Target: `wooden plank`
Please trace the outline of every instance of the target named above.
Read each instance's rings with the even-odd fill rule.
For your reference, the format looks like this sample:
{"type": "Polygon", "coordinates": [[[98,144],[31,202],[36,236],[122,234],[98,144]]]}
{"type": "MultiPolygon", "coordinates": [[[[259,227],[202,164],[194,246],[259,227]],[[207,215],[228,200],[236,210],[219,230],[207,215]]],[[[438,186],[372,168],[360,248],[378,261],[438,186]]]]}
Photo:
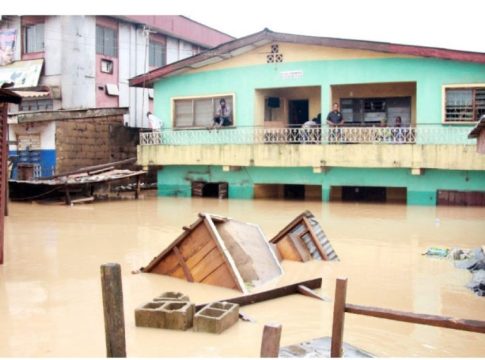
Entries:
{"type": "Polygon", "coordinates": [[[88,170],[88,175],[94,175],[98,174],[115,169],[115,167],[114,166],[110,166],[108,167],[102,168],[97,170],[89,171],[88,170]]]}
{"type": "MultiPolygon", "coordinates": [[[[156,267],[157,267],[161,260],[171,252],[173,247],[183,241],[190,233],[190,231],[185,231],[180,235],[168,246],[145,267],[142,267],[140,270],[143,272],[152,272],[152,270],[156,267]]],[[[189,227],[195,227],[204,220],[201,216],[189,227]]]]}
{"type": "Polygon", "coordinates": [[[299,215],[294,219],[274,236],[269,242],[272,243],[276,243],[280,241],[282,237],[283,237],[290,231],[301,221],[303,217],[311,215],[312,214],[308,210],[299,215]]]}
{"type": "Polygon", "coordinates": [[[302,259],[300,255],[296,249],[295,248],[288,235],[276,243],[277,248],[280,255],[282,259],[290,260],[295,261],[302,261],[302,259]]]}
{"type": "Polygon", "coordinates": [[[94,201],[94,197],[92,196],[90,197],[82,198],[71,200],[72,205],[73,204],[77,203],[90,202],[94,201]]]}
{"type": "Polygon", "coordinates": [[[288,236],[294,248],[297,252],[302,261],[305,262],[309,261],[313,258],[309,250],[306,246],[301,236],[304,234],[302,234],[298,236],[294,234],[289,233],[288,236]]]}
{"type": "Polygon", "coordinates": [[[281,337],[282,327],[280,324],[268,324],[264,326],[261,346],[260,357],[263,358],[277,358],[279,355],[280,341],[281,337]]]}
{"type": "Polygon", "coordinates": [[[178,259],[174,253],[172,249],[174,248],[170,249],[170,253],[167,255],[156,264],[156,266],[152,267],[149,272],[161,274],[168,274],[173,271],[174,271],[177,266],[179,266],[178,263],[178,259]]]}
{"type": "Polygon", "coordinates": [[[329,299],[321,296],[314,292],[314,291],[303,285],[299,285],[298,288],[298,292],[303,295],[311,297],[319,300],[326,301],[330,301],[329,299]]]}
{"type": "Polygon", "coordinates": [[[180,265],[181,266],[184,273],[186,279],[190,282],[194,282],[194,278],[193,278],[191,273],[180,252],[177,246],[174,246],[173,251],[174,249],[174,253],[178,260],[180,265]]]}
{"type": "Polygon", "coordinates": [[[221,286],[233,289],[238,290],[238,286],[235,282],[229,271],[226,264],[224,262],[216,269],[201,281],[205,284],[221,286]]]}
{"type": "Polygon", "coordinates": [[[200,282],[222,264],[225,263],[225,259],[221,254],[218,248],[216,248],[209,252],[207,256],[195,266],[191,270],[192,276],[196,282],[200,282]]]}
{"type": "Polygon", "coordinates": [[[320,243],[314,231],[312,226],[306,217],[303,217],[303,221],[310,232],[311,238],[315,245],[323,260],[328,260],[328,257],[320,243]]]}
{"type": "Polygon", "coordinates": [[[345,301],[346,303],[347,278],[338,278],[336,282],[336,286],[334,302],[333,323],[332,328],[331,351],[331,357],[342,357],[342,349],[344,326],[345,314],[346,308],[345,301]]]}
{"type": "Polygon", "coordinates": [[[244,285],[244,283],[239,273],[233,260],[230,256],[228,251],[225,246],[222,240],[219,236],[215,227],[211,220],[209,215],[205,214],[204,217],[204,222],[208,230],[219,249],[227,264],[231,274],[233,276],[234,280],[238,285],[239,289],[240,290],[245,293],[247,291],[244,285]]]}
{"type": "Polygon", "coordinates": [[[121,268],[119,264],[110,263],[101,266],[101,274],[102,292],[104,315],[107,357],[126,357],[125,328],[124,320],[123,303],[122,283],[121,276],[121,268]]]}
{"type": "Polygon", "coordinates": [[[135,163],[137,159],[136,157],[128,159],[114,162],[113,162],[96,165],[93,166],[85,167],[75,170],[54,175],[53,176],[41,177],[37,178],[40,180],[45,180],[54,179],[59,177],[73,175],[83,173],[87,173],[91,171],[94,171],[106,168],[110,166],[116,166],[128,164],[133,163],[135,163]]]}
{"type": "Polygon", "coordinates": [[[373,307],[361,306],[359,305],[345,304],[345,311],[349,313],[364,315],[380,318],[405,322],[452,329],[474,332],[481,333],[485,333],[485,321],[472,320],[468,319],[461,319],[441,316],[398,311],[373,307]]]}
{"type": "Polygon", "coordinates": [[[217,248],[216,244],[211,240],[210,240],[201,248],[190,257],[186,259],[187,266],[191,269],[195,266],[207,256],[207,254],[217,248]]]}
{"type": "Polygon", "coordinates": [[[187,259],[191,257],[209,242],[213,243],[215,244],[207,228],[204,223],[199,223],[198,225],[190,230],[190,228],[186,239],[178,246],[184,258],[187,259]]]}
{"type": "MultiPolygon", "coordinates": [[[[298,286],[301,285],[305,286],[310,289],[320,288],[322,283],[322,278],[315,278],[313,279],[307,280],[291,284],[273,289],[257,293],[244,295],[239,297],[236,297],[219,301],[223,302],[227,302],[236,303],[242,306],[248,305],[265,301],[289,295],[293,294],[298,293],[298,286]]],[[[196,309],[199,310],[208,304],[199,304],[201,305],[196,305],[196,309]]]]}

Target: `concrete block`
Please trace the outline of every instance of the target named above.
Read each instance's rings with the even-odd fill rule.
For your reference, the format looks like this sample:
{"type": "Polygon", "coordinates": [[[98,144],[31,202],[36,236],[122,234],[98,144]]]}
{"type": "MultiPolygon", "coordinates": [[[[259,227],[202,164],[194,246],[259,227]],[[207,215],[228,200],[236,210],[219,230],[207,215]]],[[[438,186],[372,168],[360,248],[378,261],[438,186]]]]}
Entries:
{"type": "Polygon", "coordinates": [[[164,328],[168,329],[179,330],[186,330],[191,327],[192,328],[195,309],[195,305],[189,302],[168,301],[162,306],[162,310],[165,315],[165,321],[164,328]]]}
{"type": "Polygon", "coordinates": [[[190,301],[189,297],[184,294],[180,292],[165,292],[153,299],[154,302],[163,301],[190,301]]]}
{"type": "Polygon", "coordinates": [[[192,327],[195,308],[194,304],[186,301],[153,301],[155,302],[150,302],[136,309],[135,310],[135,322],[136,326],[179,330],[185,330],[192,327]]]}
{"type": "Polygon", "coordinates": [[[165,302],[150,302],[135,309],[135,325],[141,327],[164,328],[165,322],[165,314],[161,310],[165,302]]]}
{"type": "Polygon", "coordinates": [[[219,334],[236,323],[239,317],[239,305],[225,302],[215,302],[206,306],[197,313],[194,317],[194,331],[201,332],[206,332],[219,334]]]}

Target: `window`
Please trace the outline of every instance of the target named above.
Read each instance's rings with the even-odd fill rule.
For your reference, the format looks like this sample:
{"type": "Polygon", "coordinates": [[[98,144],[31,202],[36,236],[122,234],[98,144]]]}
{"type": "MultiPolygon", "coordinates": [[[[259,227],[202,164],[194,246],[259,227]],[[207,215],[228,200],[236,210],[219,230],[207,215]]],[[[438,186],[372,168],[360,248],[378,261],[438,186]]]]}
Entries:
{"type": "Polygon", "coordinates": [[[22,111],[33,111],[52,110],[53,108],[53,100],[51,99],[44,99],[40,100],[23,100],[19,106],[19,110],[22,111]]]}
{"type": "Polygon", "coordinates": [[[485,87],[469,87],[467,88],[447,88],[445,91],[445,122],[472,122],[477,121],[483,115],[485,115],[485,87]]]}
{"type": "Polygon", "coordinates": [[[117,32],[116,30],[100,26],[96,26],[96,50],[97,54],[114,57],[118,56],[117,55],[117,32]]]}
{"type": "MultiPolygon", "coordinates": [[[[225,98],[226,104],[226,110],[232,124],[233,122],[233,103],[234,103],[232,95],[223,95],[215,97],[208,97],[188,99],[174,99],[174,127],[177,128],[204,127],[209,127],[213,125],[216,112],[220,109],[220,100],[225,98]]],[[[227,122],[222,125],[227,127],[227,122]]]]}
{"type": "Polygon", "coordinates": [[[41,24],[29,25],[24,28],[24,53],[29,53],[40,52],[44,51],[44,25],[42,22],[41,24]]]}
{"type": "Polygon", "coordinates": [[[101,59],[101,72],[106,73],[112,74],[113,72],[113,61],[105,59],[101,59]]]}
{"type": "Polygon", "coordinates": [[[166,48],[165,44],[163,44],[155,42],[150,42],[149,45],[149,66],[158,67],[164,66],[166,64],[165,57],[166,48]]]}

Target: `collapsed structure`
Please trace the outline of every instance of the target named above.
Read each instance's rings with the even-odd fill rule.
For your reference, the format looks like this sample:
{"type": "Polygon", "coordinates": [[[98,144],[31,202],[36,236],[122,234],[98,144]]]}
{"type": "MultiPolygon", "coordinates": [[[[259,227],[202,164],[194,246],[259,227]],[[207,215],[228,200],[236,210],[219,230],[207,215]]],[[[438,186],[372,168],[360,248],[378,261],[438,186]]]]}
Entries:
{"type": "Polygon", "coordinates": [[[192,282],[196,282],[236,289],[246,293],[252,288],[278,277],[283,272],[279,260],[284,259],[300,261],[307,261],[311,259],[326,260],[338,260],[337,256],[316,219],[311,212],[305,211],[284,228],[269,243],[266,239],[259,226],[216,215],[206,214],[199,214],[198,220],[188,227],[184,227],[184,232],[146,266],[141,268],[142,272],[173,276],[192,282]]]}
{"type": "Polygon", "coordinates": [[[310,211],[306,211],[298,216],[269,241],[274,244],[278,253],[278,256],[282,259],[292,260],[305,262],[312,259],[321,260],[338,260],[338,257],[314,215],[310,211]]]}
{"type": "Polygon", "coordinates": [[[177,277],[188,281],[220,286],[239,290],[245,293],[251,288],[264,283],[282,274],[282,269],[276,257],[258,225],[250,224],[215,215],[205,214],[199,214],[198,220],[188,227],[184,227],[184,232],[145,267],[140,271],[177,277]]]}

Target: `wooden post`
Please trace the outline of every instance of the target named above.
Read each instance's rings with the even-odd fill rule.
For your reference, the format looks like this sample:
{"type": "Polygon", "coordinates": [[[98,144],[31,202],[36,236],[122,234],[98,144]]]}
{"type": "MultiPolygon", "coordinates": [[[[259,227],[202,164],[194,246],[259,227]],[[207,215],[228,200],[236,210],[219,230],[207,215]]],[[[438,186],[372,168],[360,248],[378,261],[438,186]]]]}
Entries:
{"type": "Polygon", "coordinates": [[[137,199],[138,200],[140,195],[141,189],[141,175],[138,175],[136,178],[136,184],[135,195],[135,199],[137,199]]]}
{"type": "Polygon", "coordinates": [[[125,330],[124,320],[123,301],[121,274],[121,268],[119,264],[111,263],[101,265],[101,273],[102,291],[104,315],[107,357],[126,357],[125,330]]]}
{"type": "Polygon", "coordinates": [[[343,332],[344,332],[345,309],[347,282],[347,278],[338,278],[336,281],[336,287],[334,301],[333,325],[332,328],[331,351],[331,357],[342,357],[343,332]]]}
{"type": "Polygon", "coordinates": [[[273,358],[277,358],[279,354],[280,343],[282,327],[280,324],[268,324],[264,326],[261,348],[260,357],[273,358]]]}

